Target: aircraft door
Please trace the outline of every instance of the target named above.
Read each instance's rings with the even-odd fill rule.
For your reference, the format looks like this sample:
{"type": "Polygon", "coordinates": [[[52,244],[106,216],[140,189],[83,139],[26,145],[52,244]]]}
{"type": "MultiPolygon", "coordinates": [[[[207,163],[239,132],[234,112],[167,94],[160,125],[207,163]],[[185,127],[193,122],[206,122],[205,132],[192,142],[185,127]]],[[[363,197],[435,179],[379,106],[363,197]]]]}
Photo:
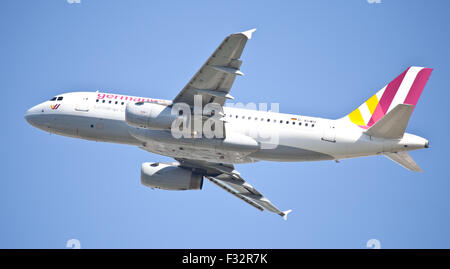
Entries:
{"type": "Polygon", "coordinates": [[[333,121],[329,121],[324,123],[323,131],[322,140],[330,142],[336,142],[336,130],[335,125],[333,121]]]}
{"type": "Polygon", "coordinates": [[[76,103],[75,110],[77,111],[88,112],[89,110],[89,97],[87,96],[82,96],[78,102],[76,103]]]}

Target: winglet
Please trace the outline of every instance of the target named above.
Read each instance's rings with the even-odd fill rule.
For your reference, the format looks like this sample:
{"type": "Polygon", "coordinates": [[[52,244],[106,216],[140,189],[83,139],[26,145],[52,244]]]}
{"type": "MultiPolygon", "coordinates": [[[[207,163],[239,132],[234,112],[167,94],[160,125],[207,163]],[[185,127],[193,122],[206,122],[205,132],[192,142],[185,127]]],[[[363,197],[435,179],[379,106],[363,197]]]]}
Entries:
{"type": "Polygon", "coordinates": [[[286,210],[288,211],[284,211],[283,210],[282,215],[283,218],[286,222],[288,214],[293,211],[291,210],[286,210]]]}
{"type": "Polygon", "coordinates": [[[253,38],[252,37],[252,33],[257,30],[256,29],[256,28],[251,29],[240,33],[244,35],[249,39],[253,38]]]}

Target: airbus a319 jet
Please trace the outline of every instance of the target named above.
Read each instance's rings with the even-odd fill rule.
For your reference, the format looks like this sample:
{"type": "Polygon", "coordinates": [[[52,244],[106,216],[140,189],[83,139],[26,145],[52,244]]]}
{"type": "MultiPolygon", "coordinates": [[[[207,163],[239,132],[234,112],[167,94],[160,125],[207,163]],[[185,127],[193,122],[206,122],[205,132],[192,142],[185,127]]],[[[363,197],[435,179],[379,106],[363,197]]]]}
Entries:
{"type": "Polygon", "coordinates": [[[233,165],[261,161],[294,162],[336,160],[375,155],[383,155],[409,170],[422,171],[407,152],[428,147],[430,143],[424,138],[405,132],[408,122],[429,77],[433,69],[411,66],[350,113],[339,119],[329,119],[246,109],[224,106],[226,101],[232,98],[230,91],[236,77],[244,74],[240,71],[242,51],[256,29],[228,35],[200,69],[172,101],[102,92],[73,92],[61,94],[31,108],[25,113],[25,119],[33,126],[48,132],[76,138],[132,145],[150,152],[174,158],[176,163],[144,162],[141,168],[141,183],[147,187],[169,190],[201,190],[205,178],[237,197],[258,209],[271,211],[286,219],[289,212],[280,210],[245,180],[233,165]],[[209,122],[210,130],[223,135],[210,137],[207,133],[200,133],[209,122]],[[174,125],[186,130],[188,135],[174,135],[174,125]],[[184,108],[174,114],[174,107],[178,104],[184,104],[184,108]],[[205,109],[212,104],[217,105],[216,109],[205,109]],[[199,106],[201,113],[194,113],[199,106]],[[173,125],[178,121],[182,124],[173,125]]]}

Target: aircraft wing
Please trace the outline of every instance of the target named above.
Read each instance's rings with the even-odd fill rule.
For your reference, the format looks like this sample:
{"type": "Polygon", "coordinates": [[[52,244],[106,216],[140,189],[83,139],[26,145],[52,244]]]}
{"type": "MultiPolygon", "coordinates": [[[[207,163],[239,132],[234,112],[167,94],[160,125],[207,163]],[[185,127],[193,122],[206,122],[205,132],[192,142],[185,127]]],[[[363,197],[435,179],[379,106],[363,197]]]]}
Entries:
{"type": "Polygon", "coordinates": [[[180,163],[182,167],[201,170],[207,179],[214,183],[223,189],[258,209],[262,211],[267,210],[282,216],[284,220],[287,220],[287,216],[292,210],[282,211],[280,210],[258,191],[241,177],[239,173],[235,170],[233,165],[206,162],[202,161],[197,161],[182,159],[177,159],[180,163]]]}
{"type": "Polygon", "coordinates": [[[202,95],[202,107],[209,103],[217,103],[223,106],[227,99],[233,99],[229,92],[237,75],[244,75],[240,70],[242,62],[240,59],[242,53],[248,39],[251,39],[252,33],[257,29],[253,29],[244,32],[228,35],[206,62],[176,97],[172,103],[185,103],[194,107],[194,95],[202,95]]]}

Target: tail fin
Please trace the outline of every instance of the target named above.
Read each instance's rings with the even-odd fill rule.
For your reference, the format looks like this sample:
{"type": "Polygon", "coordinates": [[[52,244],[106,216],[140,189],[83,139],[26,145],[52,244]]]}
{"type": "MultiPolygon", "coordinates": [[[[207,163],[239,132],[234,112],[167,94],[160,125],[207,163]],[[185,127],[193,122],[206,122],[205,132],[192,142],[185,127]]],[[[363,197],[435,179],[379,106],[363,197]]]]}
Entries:
{"type": "Polygon", "coordinates": [[[413,105],[412,110],[415,107],[432,71],[432,68],[417,67],[413,66],[408,68],[401,74],[370,98],[364,103],[349,114],[343,118],[348,118],[351,122],[363,128],[368,129],[399,104],[404,104],[413,105]]]}

